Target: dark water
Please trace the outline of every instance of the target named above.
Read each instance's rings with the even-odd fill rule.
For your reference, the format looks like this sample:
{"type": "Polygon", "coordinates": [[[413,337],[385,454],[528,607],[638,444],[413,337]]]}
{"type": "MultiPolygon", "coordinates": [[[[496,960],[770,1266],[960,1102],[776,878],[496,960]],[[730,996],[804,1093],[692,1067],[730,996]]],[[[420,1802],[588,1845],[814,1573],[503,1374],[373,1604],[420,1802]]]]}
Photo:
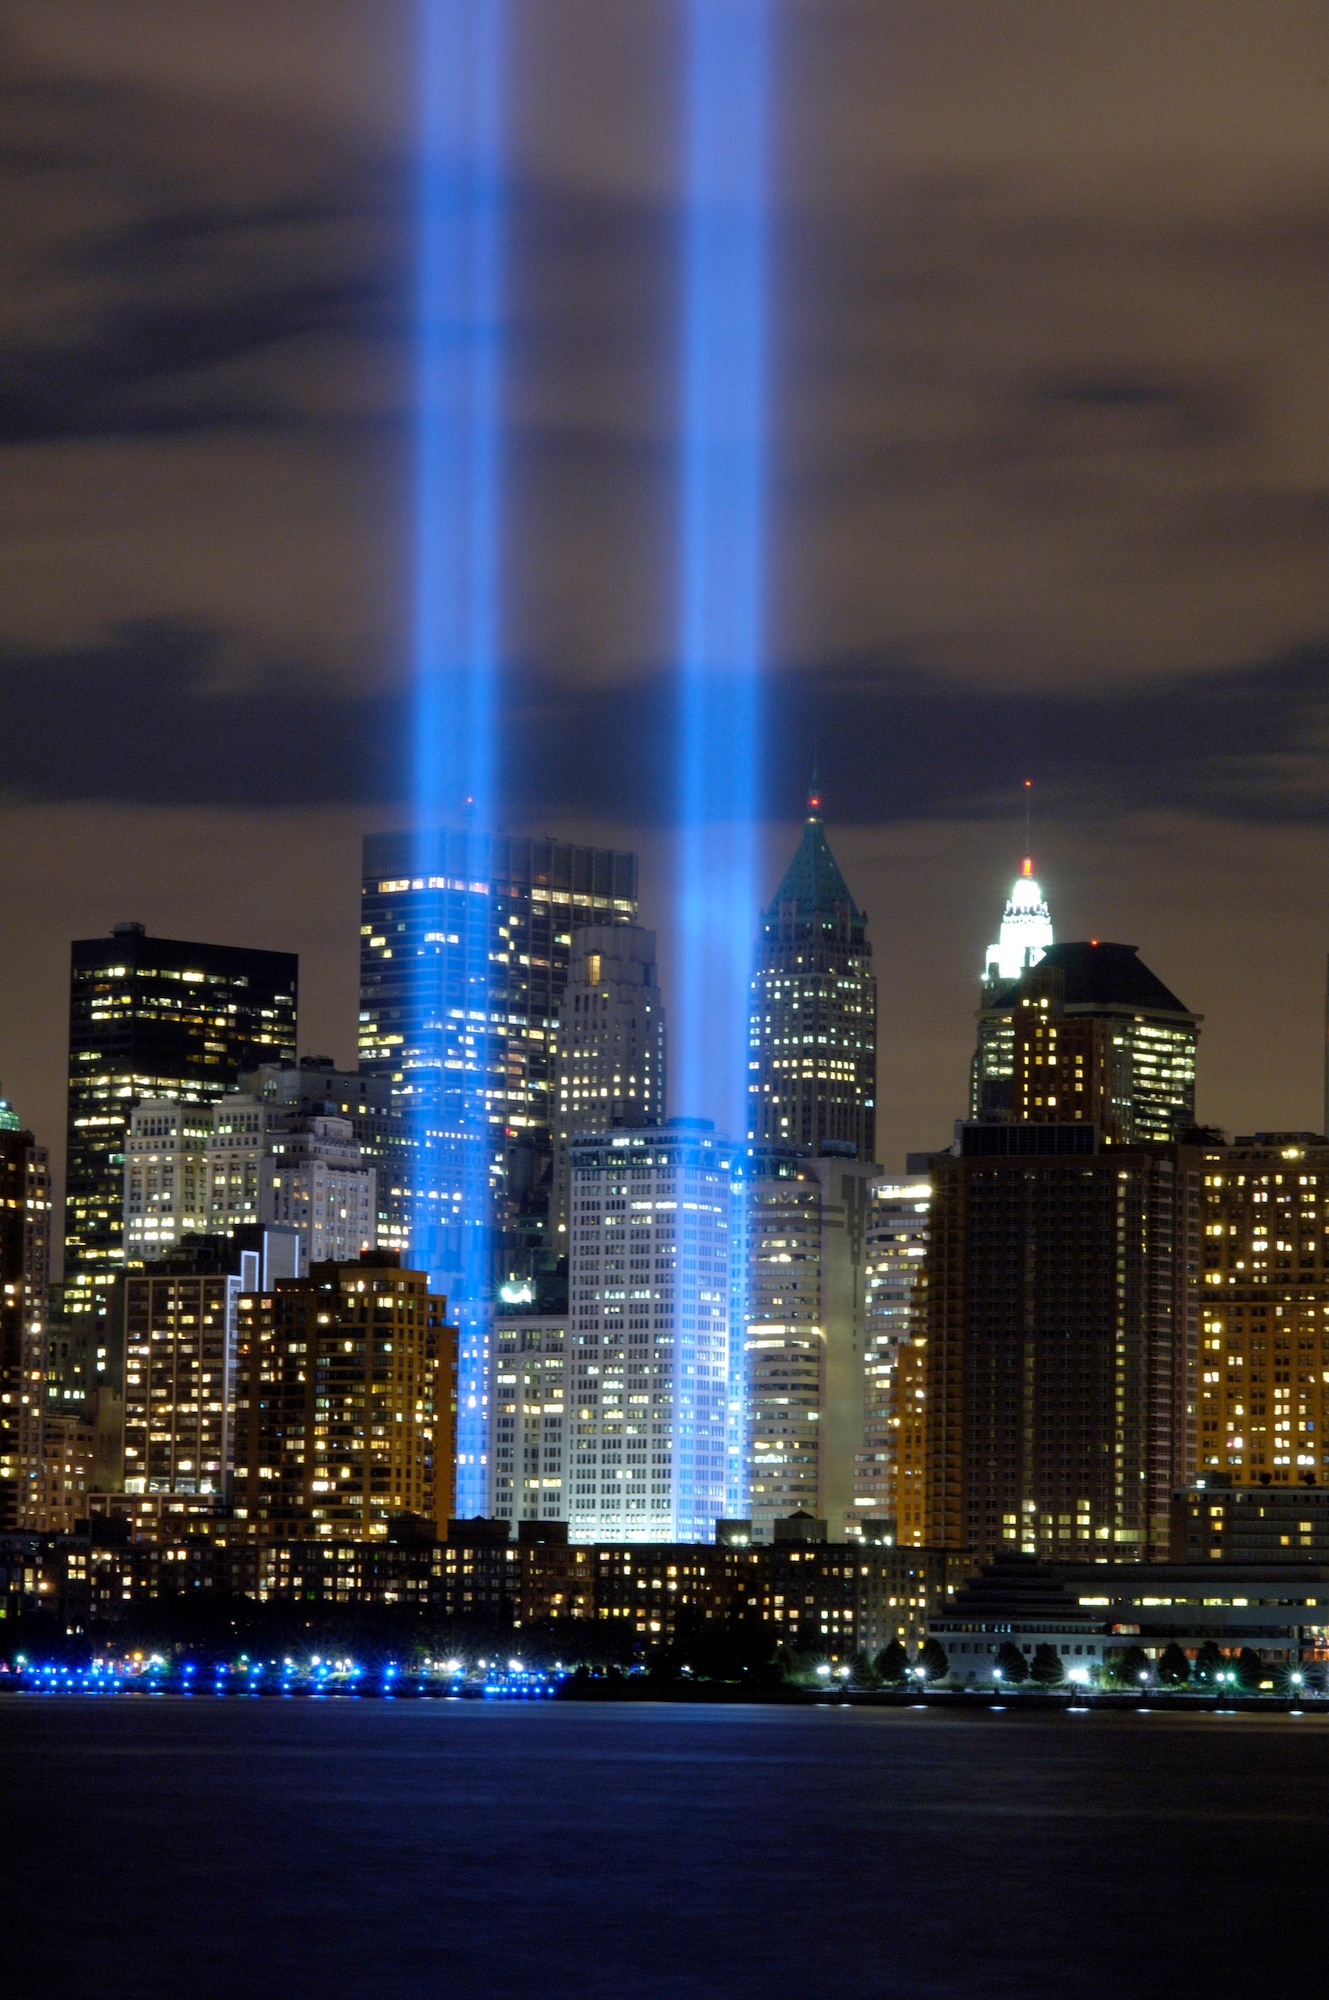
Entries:
{"type": "Polygon", "coordinates": [[[0,1972],[7,1995],[188,2000],[414,2000],[414,1996],[607,2000],[980,1996],[1168,1996],[1168,2000],[1317,1989],[1329,1885],[1329,1719],[816,1710],[14,1699],[0,1703],[3,1850],[0,1972]]]}

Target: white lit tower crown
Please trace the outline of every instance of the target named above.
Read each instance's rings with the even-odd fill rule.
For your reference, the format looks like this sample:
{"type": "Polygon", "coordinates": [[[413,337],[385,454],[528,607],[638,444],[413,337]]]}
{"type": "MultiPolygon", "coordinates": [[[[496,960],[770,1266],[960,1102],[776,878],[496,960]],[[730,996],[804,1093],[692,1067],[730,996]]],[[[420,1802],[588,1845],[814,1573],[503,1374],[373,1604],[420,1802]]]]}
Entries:
{"type": "Polygon", "coordinates": [[[1034,878],[1032,857],[1026,856],[1007,901],[997,941],[987,948],[982,982],[988,988],[1015,981],[1028,968],[1038,963],[1054,940],[1049,906],[1038,881],[1034,878]]]}
{"type": "Polygon", "coordinates": [[[1006,904],[997,940],[987,948],[982,976],[977,1045],[971,1067],[970,1117],[1003,1117],[1009,1114],[1014,1066],[1013,1016],[996,1005],[998,998],[1031,967],[1038,964],[1055,942],[1049,906],[1034,872],[1030,853],[1028,791],[1026,785],[1026,820],[1025,857],[1006,904]]]}

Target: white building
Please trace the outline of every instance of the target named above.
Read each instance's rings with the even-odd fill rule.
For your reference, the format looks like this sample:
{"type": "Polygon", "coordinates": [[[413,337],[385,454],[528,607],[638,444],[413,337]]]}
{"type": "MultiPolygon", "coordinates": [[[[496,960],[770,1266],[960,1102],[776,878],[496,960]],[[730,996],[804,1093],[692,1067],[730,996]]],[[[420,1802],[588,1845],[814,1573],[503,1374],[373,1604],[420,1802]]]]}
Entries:
{"type": "Polygon", "coordinates": [[[859,1512],[881,1518],[897,1518],[898,1360],[902,1344],[917,1330],[924,1280],[931,1198],[931,1181],[916,1177],[888,1177],[871,1182],[867,1222],[864,1438],[856,1469],[855,1500],[859,1512]]]}
{"type": "Polygon", "coordinates": [[[866,1232],[869,1185],[880,1170],[865,1161],[825,1156],[790,1162],[786,1172],[746,1182],[747,1293],[748,1505],[755,1537],[770,1540],[775,1520],[801,1510],[827,1522],[831,1540],[842,1541],[855,1522],[855,1471],[864,1436],[866,1232]]]}
{"type": "Polygon", "coordinates": [[[676,1120],[661,1128],[575,1138],[571,1144],[570,1301],[567,1364],[569,1531],[573,1541],[709,1541],[725,1511],[730,1292],[731,1148],[702,1120],[676,1120]]]}
{"type": "Polygon", "coordinates": [[[186,1234],[230,1235],[247,1224],[293,1226],[300,1239],[305,1269],[311,1261],[353,1262],[376,1241],[376,1172],[364,1161],[349,1119],[307,1116],[273,1101],[233,1092],[211,1104],[189,1104],[170,1099],[146,1099],[132,1111],[126,1145],[124,1180],[125,1253],[127,1260],[151,1262],[171,1252],[186,1234]]]}
{"type": "Polygon", "coordinates": [[[532,1315],[523,1317],[499,1316],[494,1324],[488,1512],[491,1518],[509,1520],[566,1520],[568,1427],[567,1422],[567,1317],[563,1315],[532,1315]]]}
{"type": "Polygon", "coordinates": [[[1033,860],[1027,856],[1006,904],[997,942],[988,947],[982,980],[989,986],[1005,985],[1018,979],[1024,970],[1038,963],[1054,939],[1049,907],[1038,882],[1032,875],[1033,860]]]}

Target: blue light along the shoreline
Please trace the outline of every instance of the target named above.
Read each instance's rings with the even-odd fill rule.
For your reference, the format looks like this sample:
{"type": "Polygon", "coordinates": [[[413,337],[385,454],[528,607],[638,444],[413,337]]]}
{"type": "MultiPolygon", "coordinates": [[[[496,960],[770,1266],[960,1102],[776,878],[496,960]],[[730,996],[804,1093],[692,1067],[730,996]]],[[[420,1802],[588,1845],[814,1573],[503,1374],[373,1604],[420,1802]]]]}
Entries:
{"type": "Polygon", "coordinates": [[[446,1293],[461,1330],[458,1391],[458,1510],[484,1512],[484,1375],[491,1266],[488,895],[480,918],[448,932],[448,870],[438,865],[440,827],[465,829],[463,883],[486,880],[494,814],[498,613],[501,329],[503,0],[421,0],[421,45],[414,791],[417,875],[441,904],[434,949],[452,976],[439,981],[432,1032],[437,1062],[426,1059],[413,1080],[410,1100],[415,1141],[413,1256],[446,1293]]]}
{"type": "MultiPolygon", "coordinates": [[[[677,1111],[708,1114],[737,1139],[746,1130],[749,988],[758,906],[758,842],[764,594],[769,34],[766,0],[689,0],[687,12],[686,214],[684,298],[678,937],[678,1016],[672,1056],[677,1111]]],[[[746,1510],[746,1311],[741,1285],[733,1298],[727,1402],[727,1507],[736,1514],[746,1510]]]]}

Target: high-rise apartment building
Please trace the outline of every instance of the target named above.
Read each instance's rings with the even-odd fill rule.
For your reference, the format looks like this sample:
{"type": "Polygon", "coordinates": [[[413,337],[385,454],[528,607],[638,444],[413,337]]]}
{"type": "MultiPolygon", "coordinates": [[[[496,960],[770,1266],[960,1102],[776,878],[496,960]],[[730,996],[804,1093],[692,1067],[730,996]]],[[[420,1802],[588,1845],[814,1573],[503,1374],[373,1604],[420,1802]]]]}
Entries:
{"type": "Polygon", "coordinates": [[[49,1269],[51,1197],[48,1156],[0,1097],[0,1531],[34,1524],[40,1480],[45,1384],[45,1334],[49,1269]]]}
{"type": "Polygon", "coordinates": [[[446,1323],[444,1298],[430,1292],[426,1273],[399,1269],[393,1252],[371,1251],[355,1263],[319,1265],[306,1278],[278,1281],[272,1290],[240,1298],[235,1513],[261,1534],[366,1539],[385,1537],[394,1517],[416,1517],[443,1533],[454,1510],[454,1458],[456,1329],[446,1323]]]}
{"type": "Polygon", "coordinates": [[[708,1541],[726,1510],[733,1150],[702,1121],[674,1120],[662,1129],[607,1134],[571,1144],[570,1287],[566,1373],[568,1522],[573,1541],[708,1541]]]}
{"type": "Polygon", "coordinates": [[[182,1254],[167,1259],[162,1269],[126,1272],[123,1282],[124,1318],[123,1490],[129,1496],[198,1496],[220,1506],[229,1498],[233,1465],[237,1351],[237,1309],[242,1279],[221,1269],[201,1269],[209,1260],[182,1254]]]}
{"type": "Polygon", "coordinates": [[[825,1152],[871,1162],[875,1141],[876,991],[864,914],[855,904],[828,843],[817,799],[813,796],[797,852],[763,917],[751,994],[749,1041],[749,1139],[761,1147],[786,1147],[815,1158],[825,1152]]]}
{"type": "Polygon", "coordinates": [[[495,1322],[488,1514],[510,1522],[567,1519],[567,1457],[569,1442],[567,1391],[567,1315],[531,1315],[510,1317],[503,1313],[495,1322]]]}
{"type": "Polygon", "coordinates": [[[1090,1124],[965,1125],[956,1153],[933,1156],[925,1331],[902,1368],[902,1428],[921,1431],[924,1467],[921,1539],[929,1546],[967,1548],[982,1560],[1003,1546],[1070,1560],[1167,1558],[1171,1491],[1194,1469],[1203,1157],[1191,1146],[1108,1146],[1090,1124]]]}
{"type": "Polygon", "coordinates": [[[351,1119],[316,1115],[269,1097],[233,1092],[211,1103],[189,1104],[177,1099],[146,1098],[131,1113],[124,1168],[124,1249],[127,1260],[154,1260],[192,1234],[227,1236],[254,1224],[288,1227],[300,1238],[305,1269],[314,1261],[349,1261],[374,1244],[377,1215],[376,1170],[364,1162],[351,1119]]]}
{"type": "Polygon", "coordinates": [[[866,1226],[865,1377],[863,1439],[855,1470],[855,1506],[860,1515],[898,1521],[899,1365],[905,1344],[918,1332],[926,1294],[926,1259],[931,1201],[931,1180],[915,1176],[886,1176],[869,1184],[866,1226]]]}
{"type": "Polygon", "coordinates": [[[555,1233],[561,1253],[565,1255],[570,1141],[574,1134],[661,1125],[666,1112],[666,1043],[663,998],[657,981],[655,933],[633,923],[581,926],[573,931],[570,964],[557,1023],[554,1197],[555,1233]]]}
{"type": "Polygon", "coordinates": [[[1037,963],[1012,984],[984,988],[972,1074],[971,1115],[985,1119],[1009,1119],[1049,1111],[1069,1117],[1086,1115],[1087,1097],[1078,1112],[1071,1112],[1078,1054],[1082,1073],[1102,1079],[1095,1088],[1105,1097],[1109,1086],[1105,1066],[1110,1042],[1111,1125],[1121,1143],[1162,1142],[1183,1134],[1195,1124],[1195,1083],[1199,1020],[1138,958],[1138,947],[1093,941],[1049,945],[1037,963]],[[1061,1048],[1047,1044],[1036,1050],[1032,1040],[1040,1011],[1052,1017],[1061,1048]],[[1017,1028],[1025,1030],[1024,1071],[1017,1105],[1017,1028]],[[1058,1106],[1036,1103],[1050,1094],[1058,1096],[1058,1106]],[[1045,1069],[1048,1056],[1055,1056],[1050,1075],[1045,1069]]]}
{"type": "Polygon", "coordinates": [[[235,1088],[240,1072],[266,1061],[295,1060],[298,962],[293,955],[149,937],[141,924],[120,924],[109,937],[76,942],[72,948],[65,1236],[66,1303],[71,1312],[104,1310],[107,1291],[123,1261],[124,1152],[131,1112],[144,1098],[175,1098],[187,1103],[206,1103],[235,1088]]]}
{"type": "Polygon", "coordinates": [[[827,1522],[831,1539],[841,1541],[856,1515],[855,1470],[864,1435],[866,1262],[869,1189],[879,1169],[866,1162],[824,1156],[799,1160],[787,1172],[753,1177],[741,1184],[740,1198],[746,1198],[746,1330],[749,1472],[748,1509],[756,1537],[770,1540],[776,1520],[801,1510],[827,1522]]]}
{"type": "Polygon", "coordinates": [[[1204,1148],[1204,1270],[1199,1393],[1199,1470],[1209,1477],[1219,1473],[1238,1487],[1329,1484],[1329,1145],[1318,1135],[1268,1133],[1204,1148]]]}
{"type": "Polygon", "coordinates": [[[548,1239],[554,1145],[555,1032],[577,925],[633,921],[636,915],[637,869],[634,854],[539,839],[440,832],[434,836],[378,835],[365,839],[362,889],[360,1068],[389,1083],[410,1131],[412,1168],[405,1202],[412,1219],[410,1256],[454,1302],[462,1336],[459,1364],[458,1503],[468,1515],[486,1505],[490,1304],[496,1285],[507,1277],[547,1281],[561,1253],[548,1239]]]}

